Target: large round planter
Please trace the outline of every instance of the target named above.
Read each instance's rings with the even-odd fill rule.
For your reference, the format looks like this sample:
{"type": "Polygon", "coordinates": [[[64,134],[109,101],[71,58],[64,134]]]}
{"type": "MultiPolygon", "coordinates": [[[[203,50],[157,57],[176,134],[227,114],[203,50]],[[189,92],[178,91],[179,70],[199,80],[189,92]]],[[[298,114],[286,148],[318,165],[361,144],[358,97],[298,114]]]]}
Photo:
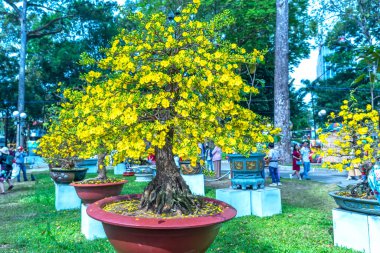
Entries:
{"type": "Polygon", "coordinates": [[[205,198],[205,200],[219,204],[223,209],[222,213],[216,215],[204,217],[170,218],[166,219],[160,218],[139,218],[107,212],[102,209],[106,204],[123,200],[132,199],[139,199],[142,195],[124,195],[103,199],[92,204],[86,209],[89,216],[102,222],[106,234],[110,242],[118,253],[126,252],[131,253],[166,253],[199,252],[205,252],[214,240],[217,235],[222,223],[231,219],[236,215],[237,211],[229,205],[223,202],[213,199],[205,198]]]}
{"type": "Polygon", "coordinates": [[[69,184],[72,182],[76,181],[80,181],[84,179],[86,175],[86,173],[88,169],[86,168],[75,168],[70,170],[58,168],[51,168],[50,171],[50,175],[54,182],[58,184],[69,184]]]}
{"type": "Polygon", "coordinates": [[[328,194],[332,197],[333,197],[338,206],[342,208],[342,209],[363,213],[373,215],[380,215],[380,203],[376,200],[372,200],[356,198],[348,197],[338,195],[336,194],[340,191],[335,191],[328,194]]]}
{"type": "Polygon", "coordinates": [[[124,184],[128,182],[127,180],[123,180],[123,181],[111,183],[95,184],[84,184],[72,183],[69,185],[74,186],[78,196],[82,201],[83,204],[89,204],[107,197],[120,195],[121,192],[124,184]]]}

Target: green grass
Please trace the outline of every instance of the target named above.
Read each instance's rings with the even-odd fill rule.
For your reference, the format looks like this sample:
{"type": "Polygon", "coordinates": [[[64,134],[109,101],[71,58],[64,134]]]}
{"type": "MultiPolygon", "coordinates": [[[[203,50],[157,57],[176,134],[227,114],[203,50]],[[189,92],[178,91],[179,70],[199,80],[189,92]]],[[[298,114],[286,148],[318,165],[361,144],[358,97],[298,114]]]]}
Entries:
{"type": "MultiPolygon", "coordinates": [[[[333,247],[332,228],[332,218],[331,209],[336,206],[327,194],[328,191],[333,190],[333,186],[318,183],[294,180],[285,180],[282,189],[282,201],[283,213],[272,217],[262,218],[252,216],[236,218],[222,226],[219,234],[208,252],[232,252],[261,253],[292,252],[296,253],[305,252],[335,252],[339,253],[356,252],[346,249],[333,247]]],[[[100,239],[88,242],[80,232],[80,210],[62,211],[56,211],[54,204],[54,185],[47,173],[37,174],[37,182],[32,182],[17,184],[12,192],[0,197],[0,215],[1,219],[0,232],[0,252],[34,252],[38,253],[45,252],[114,252],[112,247],[106,239],[100,239]]],[[[137,183],[132,176],[124,187],[123,193],[141,193],[146,183],[137,183]]],[[[215,197],[215,189],[207,188],[206,192],[208,197],[215,197]]]]}

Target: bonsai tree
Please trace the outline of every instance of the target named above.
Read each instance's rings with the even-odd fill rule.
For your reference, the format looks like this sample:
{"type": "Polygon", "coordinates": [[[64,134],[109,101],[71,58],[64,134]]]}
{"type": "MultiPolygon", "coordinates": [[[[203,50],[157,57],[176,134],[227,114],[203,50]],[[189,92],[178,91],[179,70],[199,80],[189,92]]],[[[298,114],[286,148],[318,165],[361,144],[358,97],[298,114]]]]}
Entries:
{"type": "MultiPolygon", "coordinates": [[[[77,90],[65,90],[63,93],[64,97],[61,105],[61,109],[57,118],[53,120],[47,133],[41,140],[39,145],[41,154],[49,159],[56,159],[53,157],[65,157],[65,159],[71,158],[72,162],[72,168],[74,165],[74,161],[80,159],[86,159],[95,155],[98,157],[98,175],[96,179],[102,181],[107,180],[106,169],[106,158],[114,149],[113,143],[115,143],[114,139],[118,134],[112,132],[116,123],[111,119],[104,125],[101,128],[97,127],[96,116],[100,113],[100,109],[108,111],[105,107],[99,108],[98,104],[102,101],[105,102],[108,98],[105,93],[100,96],[94,96],[95,93],[91,92],[91,88],[96,89],[96,86],[87,88],[86,92],[77,90]],[[97,101],[97,103],[90,103],[90,107],[86,102],[91,99],[97,101]]],[[[103,117],[97,117],[98,121],[101,118],[104,120],[107,118],[103,117]]]]}
{"type": "Polygon", "coordinates": [[[75,166],[75,161],[78,160],[78,151],[82,147],[82,143],[78,138],[74,138],[76,131],[73,127],[72,120],[70,120],[70,116],[66,118],[66,120],[62,119],[65,113],[72,114],[70,110],[66,112],[63,108],[61,111],[61,115],[57,118],[52,117],[51,120],[47,135],[43,136],[39,141],[38,151],[37,152],[45,158],[48,163],[50,168],[55,167],[59,167],[63,169],[73,169],[75,166]]]}
{"type": "MultiPolygon", "coordinates": [[[[324,166],[341,171],[359,169],[363,176],[363,181],[351,189],[352,196],[368,196],[373,194],[367,183],[367,177],[371,168],[379,154],[379,138],[380,134],[379,127],[379,113],[368,104],[365,109],[357,108],[357,102],[352,95],[350,101],[344,100],[339,114],[331,113],[329,117],[329,123],[336,122],[342,123],[341,129],[337,132],[327,132],[319,136],[323,144],[327,145],[324,151],[324,156],[336,157],[331,161],[324,161],[324,166]],[[328,138],[335,135],[335,141],[332,143],[328,143],[328,138]]],[[[319,128],[319,132],[323,131],[319,128]]]]}
{"type": "MultiPolygon", "coordinates": [[[[245,65],[253,67],[264,59],[263,53],[257,50],[247,54],[246,50],[224,40],[219,32],[233,21],[226,12],[217,16],[208,23],[195,20],[200,1],[195,0],[192,4],[187,5],[178,15],[173,17],[158,13],[147,17],[137,11],[132,18],[135,22],[135,29],[131,31],[124,30],[113,40],[112,47],[105,50],[105,58],[96,60],[84,55],[82,63],[91,65],[93,69],[83,76],[88,85],[82,92],[81,99],[71,99],[74,116],[81,119],[76,128],[76,136],[84,140],[89,132],[94,133],[102,132],[113,137],[107,137],[102,140],[102,145],[110,149],[118,150],[114,158],[119,162],[126,158],[137,159],[155,152],[157,175],[145,189],[141,199],[140,208],[160,213],[172,213],[185,214],[194,213],[197,207],[196,200],[181,176],[174,162],[174,155],[190,161],[195,167],[199,153],[198,143],[212,140],[227,153],[238,152],[244,154],[255,152],[257,143],[273,142],[273,135],[280,131],[271,127],[267,120],[240,105],[243,95],[258,92],[256,88],[246,84],[239,74],[245,65]]],[[[71,91],[67,91],[66,97],[70,98],[71,91]]]]}

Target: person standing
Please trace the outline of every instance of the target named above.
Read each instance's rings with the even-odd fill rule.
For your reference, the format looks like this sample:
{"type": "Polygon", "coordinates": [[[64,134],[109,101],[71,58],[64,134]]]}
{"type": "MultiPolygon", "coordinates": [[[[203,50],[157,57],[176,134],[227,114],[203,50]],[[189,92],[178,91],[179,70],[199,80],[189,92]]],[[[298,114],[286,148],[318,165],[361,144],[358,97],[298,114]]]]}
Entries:
{"type": "Polygon", "coordinates": [[[302,158],[302,159],[304,170],[301,174],[301,178],[303,178],[307,180],[310,180],[308,173],[310,170],[310,149],[308,144],[309,143],[305,141],[300,151],[302,158]]]}
{"type": "Polygon", "coordinates": [[[198,146],[201,151],[200,154],[200,158],[203,160],[205,160],[205,147],[203,143],[198,143],[198,146]]]}
{"type": "Polygon", "coordinates": [[[4,185],[4,183],[3,183],[6,179],[6,174],[4,169],[3,171],[0,167],[0,194],[5,194],[4,185]]]}
{"type": "Polygon", "coordinates": [[[0,155],[1,169],[5,171],[5,177],[8,184],[9,185],[8,190],[14,189],[12,188],[14,187],[13,185],[11,177],[12,177],[12,169],[13,159],[14,157],[10,155],[9,150],[7,147],[4,147],[0,149],[1,157],[0,155]]]}
{"type": "Polygon", "coordinates": [[[208,170],[213,171],[214,171],[213,163],[212,158],[213,157],[211,148],[207,145],[206,144],[206,149],[205,153],[206,159],[206,166],[208,170]]]}
{"type": "Polygon", "coordinates": [[[216,178],[219,178],[221,174],[221,168],[222,152],[221,148],[217,146],[216,145],[211,153],[212,154],[212,158],[214,169],[216,174],[216,178]]]}
{"type": "Polygon", "coordinates": [[[274,149],[274,143],[270,143],[268,146],[270,150],[267,156],[267,160],[269,161],[269,171],[272,179],[272,183],[268,186],[278,186],[282,185],[280,181],[280,179],[278,171],[278,163],[280,159],[280,154],[278,150],[274,149]]]}
{"type": "MultiPolygon", "coordinates": [[[[27,177],[26,168],[24,161],[26,156],[26,152],[25,152],[23,147],[21,146],[19,147],[18,147],[15,153],[16,165],[19,166],[20,170],[19,174],[17,176],[17,182],[20,182],[20,178],[21,170],[23,173],[23,179],[24,181],[28,181],[27,177]]],[[[34,181],[35,179],[33,175],[31,173],[31,180],[34,181]]]]}
{"type": "Polygon", "coordinates": [[[300,148],[298,144],[295,144],[293,148],[292,157],[292,164],[293,174],[291,174],[291,178],[294,176],[298,176],[296,177],[300,180],[302,180],[300,174],[300,163],[302,163],[302,159],[300,151],[300,148]]]}

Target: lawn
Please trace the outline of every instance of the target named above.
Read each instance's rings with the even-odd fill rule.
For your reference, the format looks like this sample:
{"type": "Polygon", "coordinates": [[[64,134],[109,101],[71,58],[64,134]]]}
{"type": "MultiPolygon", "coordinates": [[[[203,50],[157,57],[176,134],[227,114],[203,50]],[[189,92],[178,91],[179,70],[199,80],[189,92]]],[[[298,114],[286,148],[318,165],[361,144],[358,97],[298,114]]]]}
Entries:
{"type": "MultiPolygon", "coordinates": [[[[308,181],[290,180],[283,180],[284,184],[281,188],[283,213],[272,217],[262,218],[252,216],[236,218],[223,225],[218,236],[207,252],[232,252],[261,253],[292,252],[296,253],[335,252],[340,253],[357,252],[346,249],[334,247],[333,242],[332,215],[330,210],[336,206],[327,193],[335,188],[335,186],[308,181]]],[[[37,174],[37,182],[16,183],[14,190],[10,193],[0,196],[0,215],[1,219],[0,238],[0,252],[86,252],[114,252],[112,247],[106,239],[100,239],[88,242],[80,232],[80,210],[60,211],[55,211],[54,200],[54,185],[47,173],[37,174]]],[[[129,183],[124,186],[123,193],[140,193],[146,184],[134,182],[134,178],[129,178],[129,183]]],[[[215,188],[206,188],[207,196],[215,197],[215,188]]]]}

